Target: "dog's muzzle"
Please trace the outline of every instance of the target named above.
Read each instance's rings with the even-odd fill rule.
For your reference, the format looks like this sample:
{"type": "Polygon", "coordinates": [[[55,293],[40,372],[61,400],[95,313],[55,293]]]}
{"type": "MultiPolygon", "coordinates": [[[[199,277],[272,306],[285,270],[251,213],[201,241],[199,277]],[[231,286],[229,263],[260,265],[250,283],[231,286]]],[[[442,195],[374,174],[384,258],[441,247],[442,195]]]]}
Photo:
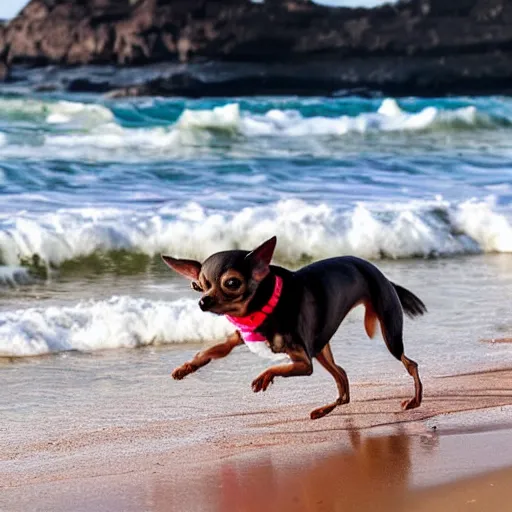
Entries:
{"type": "Polygon", "coordinates": [[[206,295],[199,300],[199,306],[202,311],[208,311],[213,307],[215,303],[214,299],[210,296],[206,295]]]}

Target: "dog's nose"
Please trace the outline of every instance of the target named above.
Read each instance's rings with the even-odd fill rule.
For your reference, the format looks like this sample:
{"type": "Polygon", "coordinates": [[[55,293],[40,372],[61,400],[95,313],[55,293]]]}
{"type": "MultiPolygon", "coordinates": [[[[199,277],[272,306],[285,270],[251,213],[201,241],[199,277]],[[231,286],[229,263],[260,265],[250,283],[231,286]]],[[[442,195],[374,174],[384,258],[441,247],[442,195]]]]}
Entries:
{"type": "Polygon", "coordinates": [[[199,307],[200,307],[202,311],[207,311],[213,306],[214,302],[214,299],[210,296],[206,295],[200,299],[199,303],[199,307]]]}

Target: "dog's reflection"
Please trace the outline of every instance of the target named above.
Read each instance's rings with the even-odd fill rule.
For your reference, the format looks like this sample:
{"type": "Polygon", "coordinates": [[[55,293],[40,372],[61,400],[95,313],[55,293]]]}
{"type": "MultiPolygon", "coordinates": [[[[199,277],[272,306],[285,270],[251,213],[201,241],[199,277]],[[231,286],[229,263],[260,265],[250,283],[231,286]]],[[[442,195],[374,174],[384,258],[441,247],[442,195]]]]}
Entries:
{"type": "MultiPolygon", "coordinates": [[[[407,509],[407,492],[412,470],[411,465],[410,444],[420,439],[401,434],[382,437],[363,437],[358,430],[351,430],[349,434],[352,449],[312,456],[294,456],[289,468],[277,454],[260,460],[256,463],[226,461],[217,472],[212,472],[209,478],[198,479],[193,482],[158,485],[154,490],[151,510],[160,511],[212,511],[219,512],[304,511],[311,512],[322,511],[331,512],[364,511],[395,512],[407,509]],[[186,492],[184,486],[190,488],[186,492]]],[[[436,443],[430,443],[431,450],[436,443]]]]}
{"type": "Polygon", "coordinates": [[[321,458],[305,460],[303,466],[292,470],[274,470],[271,459],[265,464],[245,472],[237,471],[232,468],[225,468],[219,510],[249,512],[260,510],[277,511],[345,511],[349,510],[370,511],[396,510],[401,506],[410,471],[409,438],[405,436],[395,436],[362,439],[357,431],[351,434],[354,451],[328,455],[321,458]]]}

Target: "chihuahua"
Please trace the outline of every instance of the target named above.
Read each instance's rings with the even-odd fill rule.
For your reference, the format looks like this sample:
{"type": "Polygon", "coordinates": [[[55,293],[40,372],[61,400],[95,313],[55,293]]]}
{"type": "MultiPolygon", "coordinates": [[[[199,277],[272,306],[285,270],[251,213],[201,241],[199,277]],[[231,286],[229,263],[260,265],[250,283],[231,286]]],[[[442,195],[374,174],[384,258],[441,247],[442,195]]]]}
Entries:
{"type": "Polygon", "coordinates": [[[427,312],[423,302],[411,292],[391,282],[372,264],[362,259],[350,256],[336,257],[315,262],[294,272],[270,263],[278,240],[274,236],[252,251],[234,250],[219,252],[207,258],[202,264],[198,261],[161,256],[167,265],[192,281],[192,288],[203,294],[198,304],[202,310],[225,316],[234,325],[234,333],[221,343],[197,353],[192,360],[175,369],[172,373],[173,378],[179,380],[215,359],[226,357],[235,347],[244,343],[253,351],[263,346],[272,353],[287,355],[289,362],[272,366],[258,376],[252,383],[253,392],[265,391],[276,377],[309,376],[313,371],[312,358],[316,359],[334,378],[338,391],[337,401],[311,411],[310,419],[318,419],[328,414],[338,406],[350,402],[349,382],[345,370],[335,363],[329,342],[348,313],[355,307],[361,304],[365,306],[364,326],[369,338],[374,336],[378,321],[385,342],[392,355],[402,363],[414,380],[415,390],[414,397],[401,403],[404,410],[419,407],[422,400],[422,387],[417,363],[405,356],[403,344],[403,311],[411,318],[427,312]]]}

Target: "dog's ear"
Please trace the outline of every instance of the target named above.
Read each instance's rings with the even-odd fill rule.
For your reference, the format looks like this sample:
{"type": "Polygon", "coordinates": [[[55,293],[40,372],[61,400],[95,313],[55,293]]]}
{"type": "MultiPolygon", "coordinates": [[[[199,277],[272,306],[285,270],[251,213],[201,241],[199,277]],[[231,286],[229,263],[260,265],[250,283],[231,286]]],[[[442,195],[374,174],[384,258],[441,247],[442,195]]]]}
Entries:
{"type": "Polygon", "coordinates": [[[201,269],[202,265],[198,261],[185,259],[178,259],[165,255],[161,255],[163,261],[171,268],[180,274],[191,280],[197,280],[199,276],[201,269]]]}
{"type": "Polygon", "coordinates": [[[269,274],[269,266],[274,253],[277,241],[276,235],[263,243],[258,247],[249,253],[245,258],[251,262],[252,270],[252,276],[257,282],[262,280],[269,274]]]}

